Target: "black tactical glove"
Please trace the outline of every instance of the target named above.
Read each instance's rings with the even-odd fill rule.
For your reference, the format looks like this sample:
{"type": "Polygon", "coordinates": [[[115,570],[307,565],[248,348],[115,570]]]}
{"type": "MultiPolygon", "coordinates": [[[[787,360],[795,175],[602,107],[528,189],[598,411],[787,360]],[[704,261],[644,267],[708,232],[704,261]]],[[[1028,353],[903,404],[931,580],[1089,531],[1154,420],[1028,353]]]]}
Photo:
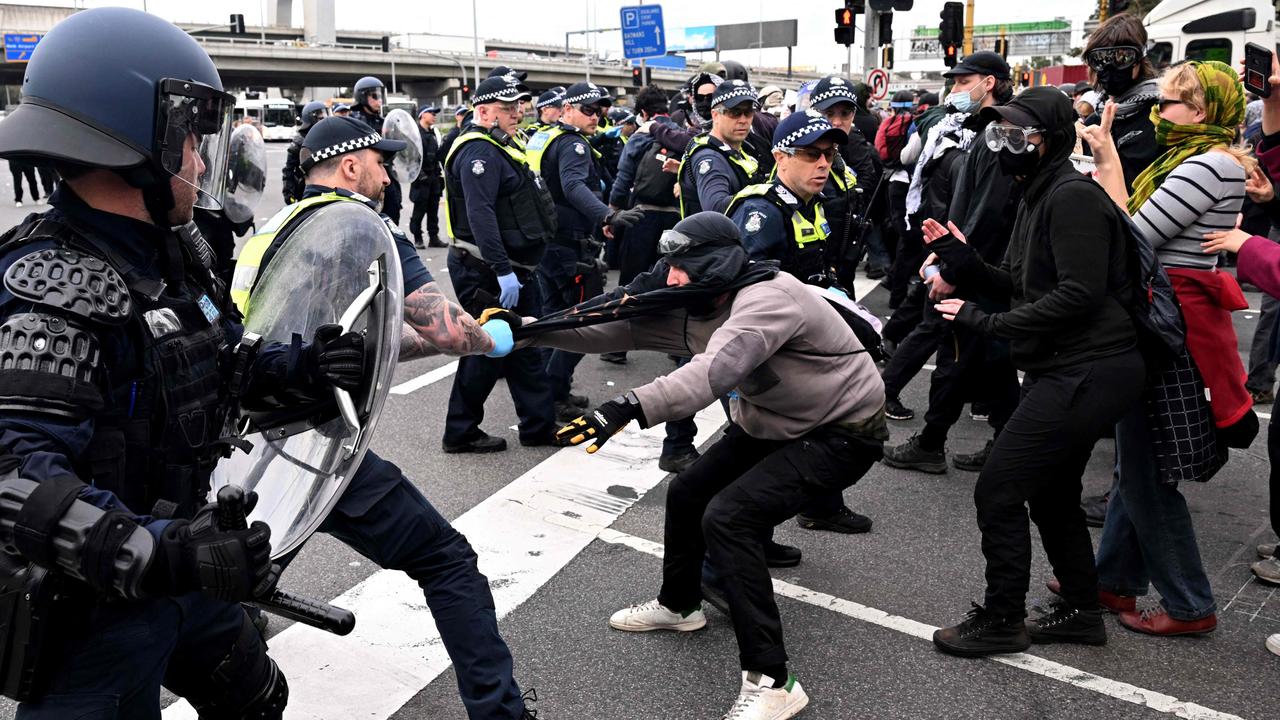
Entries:
{"type": "Polygon", "coordinates": [[[613,210],[606,216],[604,224],[609,226],[615,231],[622,230],[634,226],[638,221],[644,217],[645,211],[641,209],[630,209],[626,210],[613,210]]]}
{"type": "Polygon", "coordinates": [[[629,392],[601,405],[586,415],[576,419],[555,433],[557,442],[564,446],[575,446],[594,440],[594,444],[587,447],[588,453],[595,453],[613,436],[632,420],[639,420],[643,426],[648,426],[640,404],[633,391],[629,392]]]}
{"type": "MultiPolygon", "coordinates": [[[[227,602],[248,601],[271,591],[279,577],[271,562],[270,527],[258,520],[243,530],[221,530],[217,523],[218,504],[210,503],[201,508],[191,521],[179,520],[171,522],[162,533],[150,574],[151,586],[158,595],[180,595],[196,591],[227,602]]],[[[250,492],[246,498],[246,512],[256,501],[256,494],[250,492]]]]}
{"type": "Polygon", "coordinates": [[[342,333],[340,325],[326,324],[317,328],[312,341],[305,351],[303,365],[310,379],[317,384],[327,384],[349,391],[358,389],[364,376],[364,339],[362,333],[354,332],[342,333]]]}

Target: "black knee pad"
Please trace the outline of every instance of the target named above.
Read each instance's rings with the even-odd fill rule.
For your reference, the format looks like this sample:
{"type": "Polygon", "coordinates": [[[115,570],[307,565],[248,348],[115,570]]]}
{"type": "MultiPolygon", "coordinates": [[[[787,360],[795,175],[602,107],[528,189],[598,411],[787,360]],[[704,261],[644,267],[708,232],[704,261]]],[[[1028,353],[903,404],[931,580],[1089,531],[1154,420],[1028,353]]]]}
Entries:
{"type": "Polygon", "coordinates": [[[288,698],[288,686],[284,675],[266,652],[266,646],[252,622],[246,615],[238,639],[195,698],[191,692],[185,697],[197,711],[200,720],[281,720],[288,698]]]}

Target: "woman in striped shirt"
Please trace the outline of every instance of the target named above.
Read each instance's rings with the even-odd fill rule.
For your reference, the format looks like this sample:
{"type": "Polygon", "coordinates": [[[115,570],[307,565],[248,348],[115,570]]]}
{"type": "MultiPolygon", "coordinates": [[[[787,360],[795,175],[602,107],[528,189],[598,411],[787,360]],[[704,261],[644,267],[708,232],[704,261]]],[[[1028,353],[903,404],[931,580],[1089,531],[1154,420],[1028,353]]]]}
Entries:
{"type": "MultiPolygon", "coordinates": [[[[1234,227],[1245,195],[1245,179],[1257,167],[1247,148],[1234,143],[1245,109],[1243,87],[1235,71],[1221,62],[1192,62],[1173,67],[1160,79],[1160,103],[1151,111],[1157,142],[1165,151],[1134,180],[1132,193],[1128,192],[1109,129],[1116,108],[1111,104],[1103,111],[1103,125],[1080,130],[1093,149],[1097,167],[1096,179],[1122,208],[1126,208],[1169,274],[1182,308],[1187,327],[1187,348],[1206,382],[1218,431],[1257,429],[1229,312],[1248,307],[1234,278],[1215,269],[1216,257],[1202,253],[1203,234],[1234,227]]],[[[1163,481],[1154,455],[1144,410],[1140,405],[1117,425],[1118,470],[1097,555],[1101,600],[1107,608],[1120,612],[1120,622],[1131,630],[1158,635],[1202,634],[1216,629],[1216,603],[1201,561],[1187,504],[1175,485],[1163,481]],[[1148,582],[1161,594],[1160,606],[1137,612],[1135,598],[1148,591],[1148,582]]]]}

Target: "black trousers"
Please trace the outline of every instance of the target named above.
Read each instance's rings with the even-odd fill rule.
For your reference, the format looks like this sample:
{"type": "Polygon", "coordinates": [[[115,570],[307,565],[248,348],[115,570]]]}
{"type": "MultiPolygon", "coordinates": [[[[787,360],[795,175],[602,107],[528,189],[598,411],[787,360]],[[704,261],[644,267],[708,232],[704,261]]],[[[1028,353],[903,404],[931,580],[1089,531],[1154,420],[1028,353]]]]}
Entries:
{"type": "Polygon", "coordinates": [[[889,274],[890,306],[895,307],[901,304],[907,295],[911,280],[916,276],[927,254],[919,224],[915,223],[910,229],[906,225],[906,198],[909,187],[908,183],[890,183],[889,198],[891,216],[898,234],[897,250],[889,274]]]}
{"type": "MultiPolygon", "coordinates": [[[[886,399],[897,399],[904,388],[938,350],[942,339],[947,336],[951,323],[947,321],[931,306],[922,310],[922,320],[899,344],[883,370],[882,376],[885,386],[886,399]]],[[[904,303],[899,309],[907,308],[910,303],[904,303]]]]}
{"type": "Polygon", "coordinates": [[[413,210],[410,222],[410,232],[415,239],[421,241],[423,236],[422,225],[424,218],[426,219],[428,238],[434,240],[439,238],[439,205],[441,197],[441,191],[439,186],[433,185],[418,192],[411,192],[411,200],[414,195],[419,199],[413,200],[413,210]]]}
{"type": "Polygon", "coordinates": [[[976,400],[988,403],[990,408],[989,423],[998,433],[1020,402],[1017,374],[1010,357],[1007,342],[950,323],[939,340],[936,368],[931,377],[928,408],[925,414],[924,439],[928,446],[942,446],[950,429],[959,419],[965,403],[976,400]]]}
{"type": "Polygon", "coordinates": [[[770,441],[751,437],[737,425],[730,425],[723,437],[671,483],[666,501],[663,583],[657,599],[668,608],[684,610],[700,605],[702,563],[705,552],[720,576],[730,608],[743,669],[757,670],[787,662],[780,618],[763,552],[763,540],[774,526],[789,519],[818,496],[840,491],[856,483],[883,454],[880,443],[864,443],[820,429],[794,441],[770,441]]]}
{"type": "MultiPolygon", "coordinates": [[[[448,444],[462,444],[478,438],[481,434],[480,425],[484,417],[484,405],[500,376],[505,377],[519,420],[519,437],[531,440],[543,438],[555,430],[550,388],[544,372],[541,350],[534,348],[523,348],[503,358],[490,358],[479,355],[461,357],[451,391],[443,441],[448,444]]],[[[455,252],[449,252],[448,263],[450,277],[459,303],[468,313],[478,317],[485,307],[491,307],[499,292],[496,276],[491,270],[482,270],[461,261],[455,252]]],[[[517,278],[523,283],[517,304],[511,309],[523,316],[537,316],[541,311],[540,287],[531,273],[516,269],[517,278]]]]}
{"type": "Polygon", "coordinates": [[[618,262],[619,270],[619,285],[627,285],[639,274],[652,268],[659,256],[657,245],[662,232],[672,228],[680,219],[680,214],[647,210],[644,215],[634,226],[627,228],[620,241],[618,262]]]}
{"type": "Polygon", "coordinates": [[[1048,560],[1062,585],[1062,596],[1070,603],[1083,606],[1097,603],[1097,577],[1091,540],[1080,505],[1081,479],[1096,440],[1140,400],[1146,369],[1137,349],[1126,353],[1044,373],[1028,373],[1024,380],[1022,401],[996,439],[991,454],[975,485],[974,497],[986,566],[986,608],[1002,615],[1025,617],[1025,598],[1030,581],[1031,543],[1028,516],[1037,525],[1048,560]]]}
{"type": "Polygon", "coordinates": [[[928,287],[921,282],[915,282],[909,286],[907,294],[903,301],[893,312],[889,319],[884,325],[881,336],[886,340],[899,344],[923,321],[925,305],[933,303],[927,299],[928,287]]]}
{"type": "Polygon", "coordinates": [[[23,193],[22,180],[24,176],[27,180],[32,198],[38,200],[40,196],[35,167],[27,165],[15,165],[14,161],[9,161],[9,168],[13,179],[15,202],[22,202],[24,196],[23,193]]]}

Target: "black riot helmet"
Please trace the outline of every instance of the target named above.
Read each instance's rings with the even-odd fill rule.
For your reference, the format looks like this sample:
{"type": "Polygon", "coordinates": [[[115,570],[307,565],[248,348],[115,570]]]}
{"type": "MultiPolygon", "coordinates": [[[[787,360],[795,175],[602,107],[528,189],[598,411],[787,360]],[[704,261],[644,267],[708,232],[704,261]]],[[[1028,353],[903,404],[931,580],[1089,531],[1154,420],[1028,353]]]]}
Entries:
{"type": "Polygon", "coordinates": [[[44,165],[57,164],[114,170],[142,192],[152,218],[162,225],[174,203],[169,178],[181,175],[185,144],[193,134],[207,169],[197,181],[198,207],[220,209],[227,176],[227,153],[234,98],[225,92],[213,62],[199,44],[178,27],[156,16],[127,8],[105,7],[78,12],[57,24],[41,39],[25,70],[20,104],[0,127],[0,157],[21,159],[44,165]],[[146,39],[139,42],[103,43],[106,37],[146,39]]]}
{"type": "Polygon", "coordinates": [[[722,64],[725,70],[724,78],[729,81],[736,80],[740,80],[744,82],[749,82],[749,75],[745,66],[739,62],[732,60],[723,60],[722,64]]]}
{"type": "Polygon", "coordinates": [[[378,78],[370,76],[365,76],[358,80],[353,88],[353,104],[357,106],[364,106],[367,110],[369,107],[367,101],[370,95],[376,96],[385,100],[385,86],[378,78]]]}
{"type": "Polygon", "coordinates": [[[300,115],[301,127],[301,131],[305,133],[317,122],[328,116],[328,110],[325,104],[319,101],[312,101],[305,104],[300,115]]]}

